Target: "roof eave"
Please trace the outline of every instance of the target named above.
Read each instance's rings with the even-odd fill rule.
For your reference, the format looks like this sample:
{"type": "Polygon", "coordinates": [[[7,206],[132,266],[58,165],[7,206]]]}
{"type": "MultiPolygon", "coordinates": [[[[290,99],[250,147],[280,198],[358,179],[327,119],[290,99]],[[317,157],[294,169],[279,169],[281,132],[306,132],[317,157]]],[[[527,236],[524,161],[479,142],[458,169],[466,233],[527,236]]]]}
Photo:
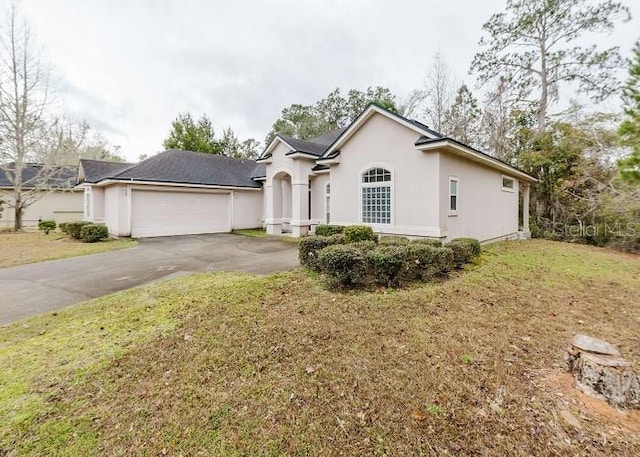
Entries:
{"type": "Polygon", "coordinates": [[[470,159],[476,162],[482,163],[492,168],[497,169],[517,177],[522,180],[533,183],[538,181],[537,179],[522,171],[514,167],[473,150],[473,149],[458,143],[454,142],[449,139],[441,139],[415,145],[416,149],[425,152],[446,149],[452,152],[470,159]]]}
{"type": "Polygon", "coordinates": [[[293,151],[286,153],[286,156],[294,159],[299,158],[311,160],[316,160],[320,157],[319,156],[314,154],[302,151],[293,151]]]}

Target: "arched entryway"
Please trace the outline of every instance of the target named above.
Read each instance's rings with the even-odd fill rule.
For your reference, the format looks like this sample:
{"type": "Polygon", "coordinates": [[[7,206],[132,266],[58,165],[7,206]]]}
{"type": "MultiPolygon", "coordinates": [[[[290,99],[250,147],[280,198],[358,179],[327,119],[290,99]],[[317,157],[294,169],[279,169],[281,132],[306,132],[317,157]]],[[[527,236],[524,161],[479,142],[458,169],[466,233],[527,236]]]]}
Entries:
{"type": "Polygon", "coordinates": [[[283,170],[274,174],[267,182],[265,187],[266,209],[266,223],[267,233],[272,234],[290,233],[296,237],[307,235],[309,230],[309,193],[308,176],[298,180],[287,171],[283,170]]]}

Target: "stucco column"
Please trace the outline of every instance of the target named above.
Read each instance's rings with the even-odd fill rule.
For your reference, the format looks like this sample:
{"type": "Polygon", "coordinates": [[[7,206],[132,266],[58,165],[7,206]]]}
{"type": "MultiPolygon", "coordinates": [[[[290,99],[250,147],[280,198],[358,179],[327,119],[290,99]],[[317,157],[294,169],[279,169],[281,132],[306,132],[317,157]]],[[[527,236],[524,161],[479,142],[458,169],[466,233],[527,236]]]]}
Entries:
{"type": "Polygon", "coordinates": [[[303,181],[292,181],[291,189],[292,193],[292,212],[291,225],[292,235],[295,237],[299,237],[308,235],[310,226],[310,221],[308,220],[309,208],[309,189],[308,180],[306,179],[303,181]]]}
{"type": "Polygon", "coordinates": [[[530,236],[529,215],[530,207],[529,209],[530,199],[530,184],[524,184],[523,187],[523,231],[528,238],[530,236]]]}
{"type": "Polygon", "coordinates": [[[266,199],[266,209],[265,222],[267,233],[273,235],[277,235],[282,233],[281,213],[282,211],[282,201],[281,184],[279,180],[272,180],[271,182],[265,185],[266,199]]]}

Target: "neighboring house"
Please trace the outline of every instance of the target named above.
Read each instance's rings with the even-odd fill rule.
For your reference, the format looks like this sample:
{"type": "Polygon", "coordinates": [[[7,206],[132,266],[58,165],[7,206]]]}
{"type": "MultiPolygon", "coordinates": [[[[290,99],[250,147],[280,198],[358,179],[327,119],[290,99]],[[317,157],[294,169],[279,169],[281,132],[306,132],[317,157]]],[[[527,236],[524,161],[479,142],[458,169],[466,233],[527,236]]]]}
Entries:
{"type": "Polygon", "coordinates": [[[288,232],[297,237],[312,233],[316,225],[323,223],[370,225],[377,233],[448,239],[466,236],[488,241],[528,235],[529,186],[536,180],[521,170],[440,134],[419,123],[371,104],[350,126],[310,140],[303,140],[277,135],[256,161],[183,151],[167,151],[135,165],[117,165],[91,161],[81,161],[79,183],[84,187],[87,204],[85,219],[106,223],[111,234],[135,237],[224,232],[234,229],[265,226],[269,234],[288,232]],[[520,193],[523,211],[519,213],[520,193]]]}
{"type": "MultiPolygon", "coordinates": [[[[23,227],[37,226],[39,220],[54,220],[59,223],[83,219],[83,193],[74,188],[76,180],[77,167],[46,167],[42,164],[30,163],[22,170],[23,194],[25,199],[30,203],[23,212],[23,227]]],[[[0,200],[5,201],[0,218],[0,227],[14,227],[14,208],[8,205],[14,200],[14,190],[13,185],[3,170],[0,170],[0,200]]]]}
{"type": "Polygon", "coordinates": [[[186,151],[168,150],[136,164],[117,164],[81,159],[78,176],[79,187],[85,189],[85,220],[107,224],[110,233],[117,236],[147,237],[190,234],[227,232],[236,229],[261,227],[262,223],[262,199],[261,184],[251,178],[264,174],[264,165],[257,164],[254,160],[229,158],[224,156],[186,151]]]}

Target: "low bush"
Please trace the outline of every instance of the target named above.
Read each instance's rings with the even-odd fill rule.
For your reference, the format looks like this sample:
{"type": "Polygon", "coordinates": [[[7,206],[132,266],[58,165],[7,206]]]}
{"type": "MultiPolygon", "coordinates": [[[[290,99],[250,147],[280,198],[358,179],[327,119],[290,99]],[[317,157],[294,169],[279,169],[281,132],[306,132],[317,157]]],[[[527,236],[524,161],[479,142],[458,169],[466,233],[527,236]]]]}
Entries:
{"type": "Polygon", "coordinates": [[[434,263],[435,271],[440,275],[445,275],[455,267],[454,256],[453,250],[448,247],[441,247],[439,248],[435,248],[434,255],[434,263]]]}
{"type": "Polygon", "coordinates": [[[426,245],[436,247],[442,247],[443,245],[442,241],[437,239],[431,238],[419,238],[411,241],[412,243],[426,245]]]}
{"type": "Polygon", "coordinates": [[[325,236],[310,236],[299,239],[299,260],[302,265],[318,272],[320,268],[318,260],[319,251],[330,245],[329,237],[325,236]]]}
{"type": "Polygon", "coordinates": [[[64,234],[68,234],[67,229],[67,223],[60,223],[59,225],[58,223],[58,227],[64,234]]]}
{"type": "Polygon", "coordinates": [[[410,243],[409,239],[405,237],[399,236],[382,236],[384,237],[380,237],[379,242],[380,245],[405,245],[410,243]]]}
{"type": "Polygon", "coordinates": [[[375,249],[377,245],[374,241],[366,240],[368,241],[361,241],[353,243],[350,243],[350,247],[351,246],[361,251],[366,254],[367,253],[375,249]]]}
{"type": "Polygon", "coordinates": [[[90,222],[84,221],[75,221],[73,222],[69,222],[65,224],[64,228],[64,232],[68,235],[75,239],[81,239],[81,231],[82,227],[90,224],[90,222]]]}
{"type": "Polygon", "coordinates": [[[38,229],[41,230],[47,235],[52,231],[56,230],[57,223],[53,220],[42,220],[38,222],[38,229]]]}
{"type": "Polygon", "coordinates": [[[376,283],[388,287],[394,287],[400,284],[401,275],[405,262],[405,252],[406,246],[402,245],[382,245],[370,251],[367,259],[371,264],[376,283]]]}
{"type": "Polygon", "coordinates": [[[330,286],[337,287],[350,287],[365,283],[367,276],[367,261],[364,254],[357,248],[351,245],[333,245],[325,248],[320,251],[319,258],[319,264],[330,286]]]}
{"type": "Polygon", "coordinates": [[[316,227],[315,232],[316,236],[329,236],[342,233],[346,227],[339,225],[321,224],[316,227]]]}
{"type": "Polygon", "coordinates": [[[88,243],[92,243],[97,242],[104,239],[108,237],[108,229],[105,225],[95,224],[84,224],[80,230],[80,239],[84,242],[88,243]]]}
{"type": "Polygon", "coordinates": [[[347,243],[352,243],[362,241],[372,241],[377,242],[378,238],[371,227],[358,225],[354,225],[346,227],[342,233],[345,237],[347,243]]]}
{"type": "Polygon", "coordinates": [[[422,243],[412,243],[404,247],[404,253],[406,265],[404,274],[407,280],[426,280],[431,278],[437,274],[441,273],[439,264],[440,260],[438,257],[440,248],[422,243]]]}
{"type": "Polygon", "coordinates": [[[478,240],[471,238],[457,238],[450,241],[447,245],[453,252],[454,262],[456,268],[462,268],[463,265],[469,263],[480,254],[481,250],[480,244],[478,240]]]}

